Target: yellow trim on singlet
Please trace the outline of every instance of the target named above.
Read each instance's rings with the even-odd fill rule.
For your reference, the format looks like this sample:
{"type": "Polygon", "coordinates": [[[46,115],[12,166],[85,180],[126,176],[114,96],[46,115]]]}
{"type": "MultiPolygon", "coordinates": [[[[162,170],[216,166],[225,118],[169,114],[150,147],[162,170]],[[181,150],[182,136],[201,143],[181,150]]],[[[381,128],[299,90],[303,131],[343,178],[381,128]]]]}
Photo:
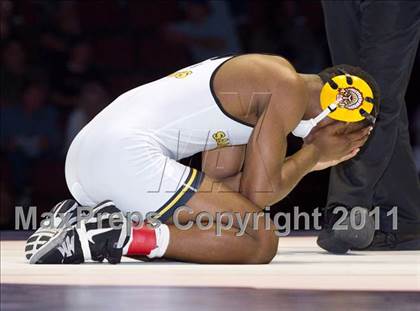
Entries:
{"type": "Polygon", "coordinates": [[[197,175],[197,170],[195,169],[191,169],[193,170],[191,175],[189,179],[185,184],[182,189],[176,197],[170,202],[168,204],[165,208],[161,210],[157,216],[157,217],[161,217],[164,214],[179,201],[188,190],[189,190],[197,175]]]}

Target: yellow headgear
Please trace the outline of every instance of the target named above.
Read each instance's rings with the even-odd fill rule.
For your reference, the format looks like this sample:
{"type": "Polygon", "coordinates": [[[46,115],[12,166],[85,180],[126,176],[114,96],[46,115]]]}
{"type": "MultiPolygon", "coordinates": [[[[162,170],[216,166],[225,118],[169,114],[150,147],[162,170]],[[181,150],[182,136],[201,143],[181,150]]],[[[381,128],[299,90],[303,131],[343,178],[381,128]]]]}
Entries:
{"type": "Polygon", "coordinates": [[[357,122],[365,119],[366,113],[370,114],[374,108],[373,102],[371,102],[374,96],[371,88],[366,81],[357,76],[347,74],[343,74],[331,78],[332,82],[326,82],[321,91],[320,98],[320,103],[323,110],[336,101],[337,107],[333,112],[328,114],[328,117],[339,121],[350,122],[357,122]]]}
{"type": "MultiPolygon", "coordinates": [[[[375,124],[377,112],[373,103],[378,103],[379,98],[378,89],[375,94],[371,87],[365,80],[358,76],[349,74],[342,68],[337,67],[325,70],[319,74],[321,78],[325,83],[321,90],[320,97],[320,104],[322,108],[322,112],[317,116],[308,120],[302,120],[292,132],[295,136],[303,138],[307,136],[317,124],[327,116],[338,121],[351,122],[357,122],[366,119],[372,124],[375,124]],[[333,71],[341,73],[333,77],[329,77],[333,71]]],[[[376,85],[373,79],[373,84],[376,85]]]]}

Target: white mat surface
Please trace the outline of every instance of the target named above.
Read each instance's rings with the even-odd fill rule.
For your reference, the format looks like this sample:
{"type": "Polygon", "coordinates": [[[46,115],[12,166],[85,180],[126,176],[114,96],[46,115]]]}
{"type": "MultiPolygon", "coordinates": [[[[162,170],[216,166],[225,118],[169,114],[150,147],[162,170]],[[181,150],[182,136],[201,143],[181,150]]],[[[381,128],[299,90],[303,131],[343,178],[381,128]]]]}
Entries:
{"type": "Polygon", "coordinates": [[[316,246],[315,237],[284,237],[280,239],[278,254],[272,263],[267,265],[205,265],[161,262],[157,263],[149,263],[127,259],[119,265],[100,264],[96,263],[79,265],[28,265],[23,255],[24,241],[1,241],[1,283],[22,284],[107,285],[180,286],[217,286],[294,289],[347,290],[399,290],[420,291],[420,251],[392,252],[353,252],[342,256],[328,254],[316,246]]]}

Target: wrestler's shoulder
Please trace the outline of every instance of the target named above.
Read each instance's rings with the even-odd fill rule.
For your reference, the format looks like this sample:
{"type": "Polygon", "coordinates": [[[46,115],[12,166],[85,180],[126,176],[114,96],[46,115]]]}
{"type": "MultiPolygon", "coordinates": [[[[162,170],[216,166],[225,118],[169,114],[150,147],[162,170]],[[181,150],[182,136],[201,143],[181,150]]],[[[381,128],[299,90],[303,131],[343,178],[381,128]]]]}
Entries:
{"type": "Polygon", "coordinates": [[[236,57],[237,63],[240,64],[256,65],[261,68],[271,68],[275,67],[278,68],[282,68],[285,70],[290,70],[296,72],[292,64],[285,58],[279,55],[273,54],[249,53],[251,54],[243,54],[236,57]]]}
{"type": "Polygon", "coordinates": [[[290,88],[301,87],[302,83],[300,77],[288,60],[280,56],[271,54],[255,54],[246,54],[238,55],[222,66],[216,77],[216,81],[223,81],[222,85],[233,81],[231,77],[241,77],[240,81],[242,85],[247,81],[254,85],[262,85],[268,89],[281,87],[284,88],[290,88]]]}
{"type": "Polygon", "coordinates": [[[273,54],[256,54],[245,54],[240,56],[238,60],[241,64],[253,67],[255,71],[265,78],[271,79],[273,81],[278,81],[283,83],[287,82],[292,84],[298,80],[299,76],[292,64],[285,58],[281,56],[273,54]]]}

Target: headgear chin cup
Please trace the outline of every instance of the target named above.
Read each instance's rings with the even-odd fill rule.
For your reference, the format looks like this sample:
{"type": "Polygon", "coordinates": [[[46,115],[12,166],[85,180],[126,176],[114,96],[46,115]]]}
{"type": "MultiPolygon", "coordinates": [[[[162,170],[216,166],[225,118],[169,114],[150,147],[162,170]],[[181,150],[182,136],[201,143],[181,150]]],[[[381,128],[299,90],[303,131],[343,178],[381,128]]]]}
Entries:
{"type": "Polygon", "coordinates": [[[311,120],[302,120],[298,125],[292,132],[292,133],[294,136],[304,138],[309,135],[309,134],[315,125],[310,121],[314,119],[309,119],[311,120]]]}
{"type": "Polygon", "coordinates": [[[342,71],[344,74],[336,76],[327,81],[321,90],[320,99],[320,103],[323,110],[317,117],[309,120],[302,120],[292,133],[295,136],[305,138],[317,124],[327,116],[337,121],[350,122],[358,122],[366,119],[374,125],[376,119],[371,113],[374,107],[373,102],[373,91],[366,81],[357,76],[351,75],[342,71]]]}
{"type": "Polygon", "coordinates": [[[323,110],[323,112],[316,117],[308,120],[302,120],[298,125],[292,132],[293,135],[297,137],[305,138],[312,130],[316,125],[337,108],[337,103],[333,103],[326,107],[328,108],[323,110]]]}

